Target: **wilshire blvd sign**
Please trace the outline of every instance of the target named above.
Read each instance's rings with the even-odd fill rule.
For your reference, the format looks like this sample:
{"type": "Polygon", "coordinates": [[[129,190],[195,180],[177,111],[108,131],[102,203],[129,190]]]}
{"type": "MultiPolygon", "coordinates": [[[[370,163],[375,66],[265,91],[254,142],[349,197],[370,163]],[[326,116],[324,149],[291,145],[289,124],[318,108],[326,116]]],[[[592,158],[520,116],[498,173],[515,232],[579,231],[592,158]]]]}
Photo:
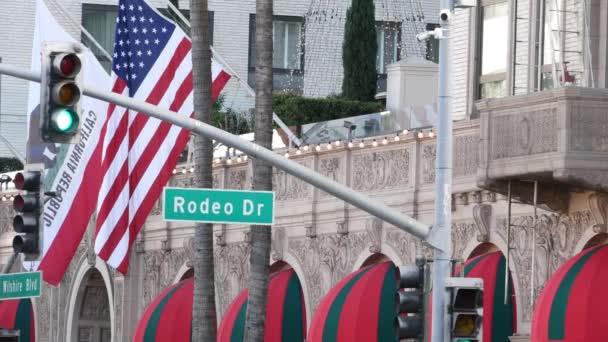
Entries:
{"type": "Polygon", "coordinates": [[[23,298],[40,297],[41,293],[41,272],[29,272],[25,273],[16,273],[0,275],[0,300],[23,298]]]}
{"type": "Polygon", "coordinates": [[[214,223],[239,224],[251,224],[272,225],[274,221],[274,192],[266,191],[242,191],[218,189],[201,189],[165,187],[163,195],[163,218],[167,221],[192,221],[214,223]]]}

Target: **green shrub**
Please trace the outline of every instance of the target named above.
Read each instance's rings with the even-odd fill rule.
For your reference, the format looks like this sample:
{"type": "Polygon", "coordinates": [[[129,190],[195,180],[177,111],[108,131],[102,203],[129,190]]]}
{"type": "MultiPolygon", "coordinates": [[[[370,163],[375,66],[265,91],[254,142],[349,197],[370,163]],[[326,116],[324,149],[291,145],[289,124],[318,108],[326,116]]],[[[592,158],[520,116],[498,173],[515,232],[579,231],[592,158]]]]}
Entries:
{"type": "Polygon", "coordinates": [[[22,170],[23,170],[23,165],[18,159],[10,157],[0,157],[0,173],[4,173],[13,171],[22,170]]]}
{"type": "Polygon", "coordinates": [[[350,100],[340,97],[335,96],[324,98],[307,98],[293,94],[275,94],[273,97],[273,111],[289,126],[296,126],[310,123],[326,121],[365,114],[379,112],[384,110],[384,106],[383,102],[369,101],[370,102],[350,100]]]}
{"type": "Polygon", "coordinates": [[[230,133],[238,135],[251,132],[252,130],[251,123],[241,114],[230,108],[225,108],[225,99],[223,95],[220,95],[213,106],[213,111],[211,120],[212,125],[216,127],[224,130],[230,133]]]}
{"type": "Polygon", "coordinates": [[[347,11],[343,47],[343,63],[344,75],[342,89],[343,95],[347,98],[355,100],[365,101],[372,100],[376,92],[376,60],[377,46],[375,24],[375,9],[373,0],[353,0],[351,6],[347,11]]]}

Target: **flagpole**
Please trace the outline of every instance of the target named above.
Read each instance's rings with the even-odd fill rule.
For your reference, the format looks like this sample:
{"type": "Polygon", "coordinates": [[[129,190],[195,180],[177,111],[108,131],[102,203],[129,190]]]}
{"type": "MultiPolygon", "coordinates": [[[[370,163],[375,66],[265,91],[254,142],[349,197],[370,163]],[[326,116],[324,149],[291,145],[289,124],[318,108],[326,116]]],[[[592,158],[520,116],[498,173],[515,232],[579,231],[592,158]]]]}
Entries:
{"type": "MultiPolygon", "coordinates": [[[[211,45],[210,47],[212,54],[212,59],[216,60],[226,68],[228,73],[238,81],[244,88],[250,96],[255,97],[255,91],[250,87],[248,83],[239,76],[236,72],[217,51],[211,45]]],[[[273,111],[273,120],[278,124],[281,129],[283,129],[288,136],[290,140],[299,146],[302,145],[301,140],[297,137],[293,133],[279,117],[273,111]]],[[[167,3],[168,8],[177,15],[182,22],[190,28],[191,27],[190,23],[186,17],[169,1],[167,3]]]]}
{"type": "Polygon", "coordinates": [[[85,35],[95,46],[108,60],[108,61],[112,61],[112,57],[82,25],[76,21],[59,1],[55,0],[50,0],[56,5],[71,22],[81,30],[85,35]]]}

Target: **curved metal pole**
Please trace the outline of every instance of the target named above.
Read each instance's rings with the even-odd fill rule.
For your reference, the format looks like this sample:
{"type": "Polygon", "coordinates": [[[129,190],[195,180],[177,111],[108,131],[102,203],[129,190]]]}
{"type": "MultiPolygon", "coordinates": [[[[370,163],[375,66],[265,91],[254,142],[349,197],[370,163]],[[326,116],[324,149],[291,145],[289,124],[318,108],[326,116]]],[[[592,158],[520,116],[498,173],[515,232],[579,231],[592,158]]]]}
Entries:
{"type": "MultiPolygon", "coordinates": [[[[272,151],[215,127],[169,110],[148,103],[115,93],[101,90],[85,85],[83,89],[84,95],[119,105],[125,108],[132,109],[163,121],[168,122],[236,148],[254,158],[259,158],[288,173],[299,178],[312,185],[334,196],[411,234],[420,239],[424,240],[431,246],[437,249],[442,247],[436,241],[434,236],[430,235],[430,226],[414,219],[380,202],[375,200],[293,161],[285,158],[272,151]]],[[[31,71],[0,63],[0,73],[40,83],[40,75],[31,71]]]]}

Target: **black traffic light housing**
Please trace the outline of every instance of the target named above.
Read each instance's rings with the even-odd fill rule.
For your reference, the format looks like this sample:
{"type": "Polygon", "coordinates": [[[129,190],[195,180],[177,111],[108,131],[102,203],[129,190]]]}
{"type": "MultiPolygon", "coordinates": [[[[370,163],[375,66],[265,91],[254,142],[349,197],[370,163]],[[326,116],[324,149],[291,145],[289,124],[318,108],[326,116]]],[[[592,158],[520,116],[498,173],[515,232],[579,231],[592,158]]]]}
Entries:
{"type": "Polygon", "coordinates": [[[80,137],[79,133],[80,125],[82,90],[82,83],[83,49],[80,44],[63,42],[48,42],[43,45],[42,52],[42,61],[40,113],[40,127],[42,141],[49,142],[71,144],[78,143],[80,137]]]}
{"type": "Polygon", "coordinates": [[[483,279],[479,278],[459,278],[455,277],[446,279],[446,290],[450,291],[451,297],[451,302],[449,303],[448,311],[451,315],[451,327],[450,333],[452,342],[473,342],[482,340],[483,302],[483,279]]]}
{"type": "Polygon", "coordinates": [[[14,197],[13,202],[13,208],[16,213],[13,220],[13,227],[16,234],[13,240],[12,246],[15,253],[24,255],[26,261],[32,261],[37,260],[40,254],[42,246],[42,235],[40,222],[40,218],[43,211],[42,182],[42,165],[37,165],[33,166],[27,165],[25,171],[17,173],[14,177],[13,181],[16,188],[22,192],[14,197]]]}
{"type": "Polygon", "coordinates": [[[425,289],[426,275],[425,268],[426,261],[423,259],[417,259],[417,265],[408,265],[396,267],[396,277],[398,284],[398,290],[396,294],[397,315],[395,319],[395,327],[398,339],[420,339],[424,336],[425,322],[425,289]]]}

